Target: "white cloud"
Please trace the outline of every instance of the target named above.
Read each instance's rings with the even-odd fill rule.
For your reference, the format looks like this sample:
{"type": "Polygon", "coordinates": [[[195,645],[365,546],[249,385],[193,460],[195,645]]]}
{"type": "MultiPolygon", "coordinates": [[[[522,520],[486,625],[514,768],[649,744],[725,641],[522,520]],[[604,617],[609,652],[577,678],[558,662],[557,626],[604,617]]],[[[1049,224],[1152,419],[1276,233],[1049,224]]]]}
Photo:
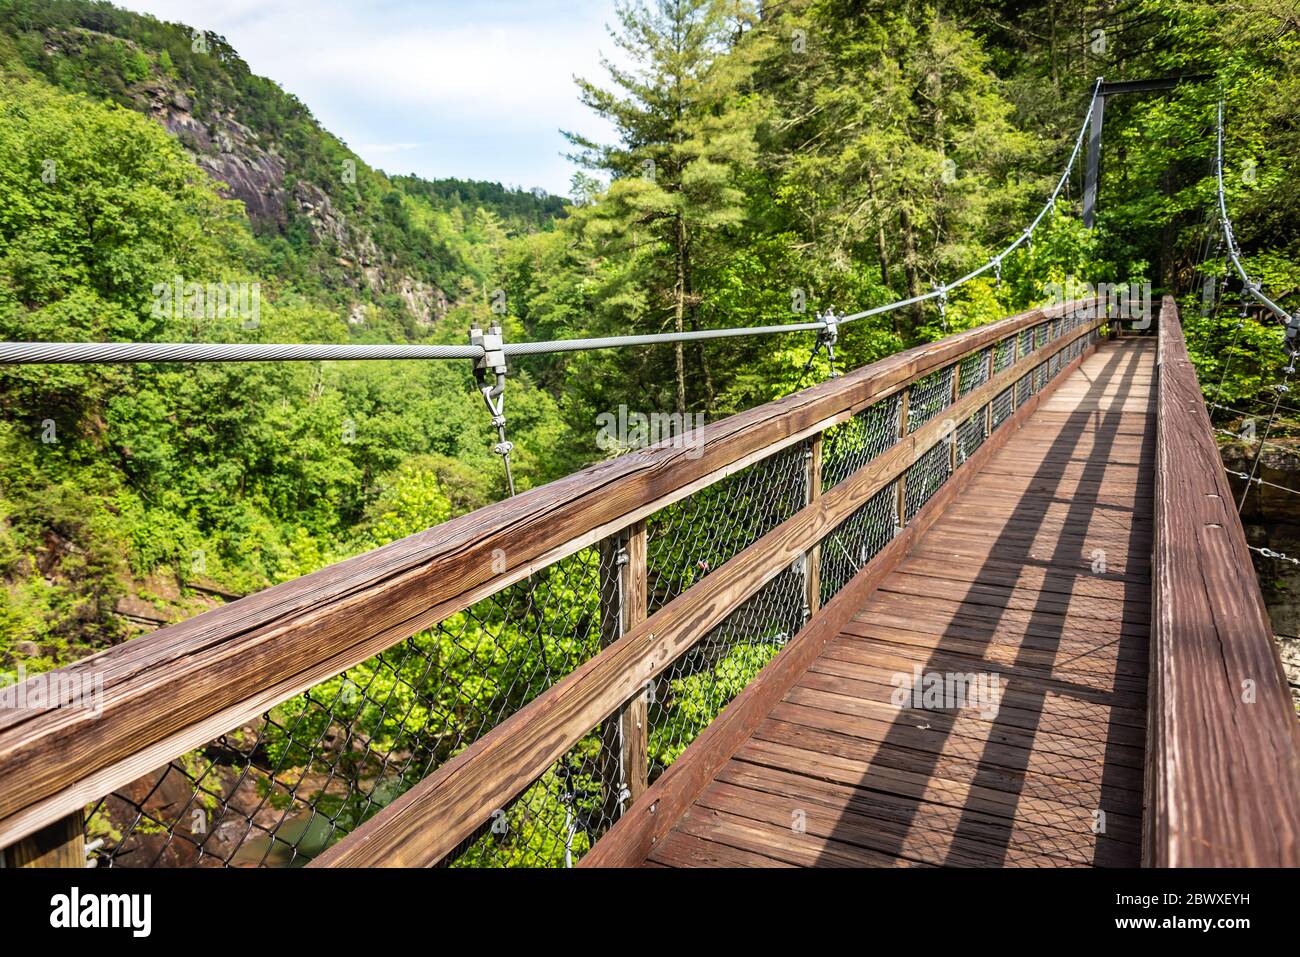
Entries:
{"type": "Polygon", "coordinates": [[[614,52],[604,25],[613,19],[613,0],[502,0],[488,3],[414,2],[359,3],[336,0],[238,0],[217,5],[200,0],[119,0],[127,7],[223,34],[256,72],[271,77],[306,103],[323,125],[350,143],[366,161],[380,165],[397,153],[439,167],[416,170],[425,174],[503,178],[563,190],[571,169],[558,155],[565,145],[557,130],[569,128],[609,139],[610,130],[579,103],[573,75],[601,78],[600,52],[614,52]]]}

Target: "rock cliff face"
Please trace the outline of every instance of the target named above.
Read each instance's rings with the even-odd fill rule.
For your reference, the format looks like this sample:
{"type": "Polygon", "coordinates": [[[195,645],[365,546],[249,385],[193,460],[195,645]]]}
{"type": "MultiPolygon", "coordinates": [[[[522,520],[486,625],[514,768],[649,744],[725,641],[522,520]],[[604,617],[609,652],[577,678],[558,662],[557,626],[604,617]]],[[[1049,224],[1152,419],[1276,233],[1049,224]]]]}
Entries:
{"type": "MultiPolygon", "coordinates": [[[[118,100],[157,121],[191,153],[200,167],[218,183],[222,196],[242,202],[256,232],[284,234],[293,222],[305,226],[311,242],[326,251],[337,272],[337,286],[351,292],[350,314],[354,317],[381,296],[395,296],[407,307],[417,327],[426,327],[447,312],[446,293],[396,265],[393,257],[384,253],[363,223],[352,220],[332,199],[328,191],[295,168],[270,133],[246,125],[231,105],[207,102],[201,110],[177,76],[154,68],[145,76],[128,83],[118,100]]],[[[50,31],[45,37],[44,52],[49,57],[77,58],[107,42],[132,51],[139,49],[133,41],[85,29],[50,31]]]]}
{"type": "MultiPolygon", "coordinates": [[[[1255,477],[1263,481],[1252,483],[1240,514],[1249,544],[1300,559],[1300,493],[1300,470],[1300,440],[1273,437],[1265,448],[1255,477]]],[[[1300,564],[1256,554],[1255,565],[1295,699],[1300,705],[1300,564]]],[[[1246,481],[1230,473],[1250,473],[1258,445],[1252,443],[1233,441],[1221,447],[1221,453],[1235,496],[1240,500],[1246,481]]]]}
{"type": "Polygon", "coordinates": [[[260,228],[283,228],[287,221],[285,180],[286,164],[282,157],[260,145],[254,132],[229,115],[221,115],[208,124],[193,117],[191,99],[183,92],[159,81],[151,81],[137,92],[141,109],[159,122],[193,154],[201,167],[218,182],[225,184],[223,195],[243,202],[253,223],[260,228]]]}

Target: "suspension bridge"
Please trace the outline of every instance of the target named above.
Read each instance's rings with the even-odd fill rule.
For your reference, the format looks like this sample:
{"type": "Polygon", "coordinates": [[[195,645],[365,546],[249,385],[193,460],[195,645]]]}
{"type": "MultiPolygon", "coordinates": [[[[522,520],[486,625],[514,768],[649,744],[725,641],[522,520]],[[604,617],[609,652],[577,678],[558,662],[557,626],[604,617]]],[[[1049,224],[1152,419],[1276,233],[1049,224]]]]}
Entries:
{"type": "MultiPolygon", "coordinates": [[[[149,634],[9,690],[24,697],[0,711],[0,846],[12,865],[120,865],[470,866],[492,864],[607,866],[1247,866],[1300,864],[1300,730],[1174,299],[1165,297],[1153,328],[1125,330],[1106,297],[1088,296],[1031,310],[897,354],[705,427],[688,445],[673,440],[626,454],[391,544],[149,634]]],[[[432,358],[474,360],[508,460],[503,409],[507,354],[648,344],[638,338],[504,345],[490,331],[465,347],[223,346],[16,343],[0,346],[3,362],[432,358]]],[[[839,325],[895,305],[849,316],[713,335],[814,331],[832,355],[839,325]]],[[[1222,232],[1240,269],[1225,205],[1222,232]]],[[[942,304],[955,282],[921,298],[942,304]]],[[[972,274],[999,269],[1005,250],[972,274]]]]}

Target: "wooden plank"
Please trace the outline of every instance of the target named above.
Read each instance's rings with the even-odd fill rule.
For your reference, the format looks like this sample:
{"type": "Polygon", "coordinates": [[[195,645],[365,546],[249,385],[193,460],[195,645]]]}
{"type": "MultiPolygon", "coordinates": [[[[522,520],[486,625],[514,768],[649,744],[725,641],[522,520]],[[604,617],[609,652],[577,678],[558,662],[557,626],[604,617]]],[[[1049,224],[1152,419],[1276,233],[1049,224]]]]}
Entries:
{"type": "Polygon", "coordinates": [[[357,557],[221,607],[78,662],[63,671],[103,679],[103,711],[92,716],[77,708],[5,709],[0,715],[0,782],[22,782],[22,786],[0,787],[0,845],[7,844],[262,713],[271,707],[550,564],[743,467],[817,433],[965,353],[1078,305],[1039,309],[907,351],[796,394],[709,425],[691,448],[669,442],[622,456],[357,557]]]}
{"type": "MultiPolygon", "coordinates": [[[[847,759],[864,768],[863,786],[873,788],[872,777],[876,768],[887,768],[915,775],[928,775],[971,786],[977,781],[986,791],[1000,794],[1003,811],[1014,817],[1019,801],[1027,798],[1082,808],[1095,809],[1103,806],[1103,789],[1099,775],[1088,781],[1044,772],[1052,767],[1051,762],[1029,772],[1015,764],[1010,752],[1003,752],[1006,760],[986,761],[978,760],[979,748],[963,748],[965,754],[955,754],[933,745],[927,748],[918,736],[908,742],[917,746],[884,745],[878,741],[768,718],[754,729],[753,739],[792,747],[820,756],[813,766],[819,766],[826,756],[847,759]]],[[[1122,800],[1123,806],[1136,805],[1140,799],[1140,789],[1124,789],[1122,799],[1116,797],[1118,789],[1108,785],[1106,790],[1114,800],[1122,800]]],[[[790,763],[789,768],[807,773],[809,769],[790,763]]]]}
{"type": "MultiPolygon", "coordinates": [[[[951,766],[955,776],[924,763],[921,770],[872,762],[859,757],[752,738],[737,751],[736,759],[775,769],[799,768],[807,776],[864,789],[1016,820],[1018,824],[1030,824],[1077,833],[1091,833],[1095,799],[1057,801],[1026,789],[1013,793],[973,782],[975,767],[958,763],[951,766]]],[[[1141,824],[1137,817],[1113,809],[1108,811],[1107,837],[1135,845],[1134,862],[1141,824]]]]}
{"type": "Polygon", "coordinates": [[[1077,674],[1088,675],[1091,680],[1108,679],[1123,676],[1134,679],[1139,685],[1146,680],[1145,642],[1141,647],[1127,648],[1122,656],[1117,650],[1125,644],[1120,639],[1108,636],[1090,642],[1084,639],[1067,642],[1027,635],[1019,637],[959,635],[946,628],[919,630],[886,626],[870,621],[852,623],[840,637],[845,640],[858,639],[872,645],[901,646],[909,650],[941,650],[949,654],[967,656],[976,662],[985,661],[1006,665],[1039,668],[1061,677],[1077,674]]]}
{"type": "MultiPolygon", "coordinates": [[[[1003,768],[1012,776],[1031,773],[1099,786],[1104,779],[1110,786],[1121,786],[1139,795],[1142,789],[1142,775],[1138,760],[1114,763],[1098,761],[1094,749],[1082,745],[1077,739],[1051,738],[1044,734],[1002,728],[992,722],[980,722],[947,714],[926,715],[918,724],[900,720],[897,711],[882,716],[848,715],[825,709],[781,702],[771,712],[770,721],[851,737],[892,750],[905,749],[932,754],[943,760],[966,760],[984,772],[991,768],[1003,768]]],[[[755,729],[758,736],[766,732],[755,729]]]]}
{"type": "Polygon", "coordinates": [[[965,603],[1004,609],[1031,610],[1050,610],[1071,619],[1082,618],[1112,621],[1149,621],[1148,602],[1104,597],[1036,591],[999,583],[945,580],[926,576],[915,576],[900,570],[880,590],[885,593],[956,600],[965,603]]]}
{"type": "MultiPolygon", "coordinates": [[[[1037,395],[1031,398],[994,432],[921,509],[910,523],[842,589],[820,614],[774,658],[649,790],[643,800],[618,822],[579,863],[584,867],[633,865],[645,859],[656,844],[693,803],[695,797],[744,740],[755,725],[809,667],[840,628],[905,555],[919,537],[961,491],[967,482],[1015,433],[1018,424],[1031,416],[1039,401],[1092,353],[1089,346],[1037,395]]],[[[996,395],[1002,379],[989,382],[987,395],[996,395]]],[[[985,396],[983,389],[965,397],[985,396]]],[[[978,399],[970,405],[972,411],[982,404],[978,399]]],[[[912,435],[922,434],[934,421],[912,435]]],[[[1019,369],[1014,365],[1006,373],[1019,369]]]]}
{"type": "Polygon", "coordinates": [[[35,832],[7,848],[0,850],[0,867],[29,868],[71,868],[84,869],[87,863],[84,839],[84,815],[82,811],[78,811],[35,832]]]}
{"type": "MultiPolygon", "coordinates": [[[[1058,555],[1052,550],[1024,542],[1002,542],[937,533],[922,543],[917,554],[945,560],[971,561],[1010,567],[1038,567],[1061,571],[1091,570],[1090,557],[1081,551],[1077,557],[1058,555]]],[[[1113,554],[1108,551],[1106,577],[1115,580],[1146,582],[1150,580],[1150,560],[1144,555],[1126,556],[1119,552],[1113,554]]]]}
{"type": "Polygon", "coordinates": [[[965,673],[977,669],[998,675],[1003,682],[1027,682],[1064,694],[1074,695],[1102,703],[1117,703],[1134,708],[1145,708],[1146,690],[1143,682],[1132,677],[1101,675],[1085,670],[1064,668],[1060,666],[1030,664],[1023,661],[1011,663],[986,656],[973,656],[943,649],[919,649],[896,645],[887,646],[850,640],[850,636],[840,636],[844,638],[827,646],[824,656],[869,665],[892,665],[896,672],[912,671],[918,665],[924,669],[965,673]]]}
{"type": "MultiPolygon", "coordinates": [[[[937,863],[956,863],[951,858],[934,856],[952,845],[963,854],[985,855],[993,860],[984,863],[1002,863],[1012,866],[1066,866],[1097,863],[1114,866],[1130,866],[1136,857],[1133,847],[1101,835],[1063,830],[987,813],[852,787],[774,768],[733,760],[720,771],[717,780],[756,792],[764,792],[788,799],[793,806],[804,808],[820,804],[839,812],[852,811],[869,820],[874,834],[893,839],[902,855],[916,860],[920,854],[937,863]],[[1023,838],[1018,842],[1007,842],[1012,832],[1023,838]],[[998,861],[997,852],[1004,851],[1005,857],[998,861]]],[[[677,834],[674,830],[666,840],[673,841],[677,834]]]]}
{"type": "MultiPolygon", "coordinates": [[[[1018,688],[1012,683],[1001,689],[997,722],[1012,727],[1034,730],[1040,728],[1059,735],[1087,740],[1095,740],[1109,735],[1117,743],[1143,749],[1145,740],[1145,713],[1131,712],[1132,720],[1116,723],[1117,709],[1109,706],[1094,706],[1086,710],[1074,707],[1073,699],[1050,698],[1039,691],[1018,688]],[[1070,706],[1066,708],[1055,707],[1058,700],[1068,701],[1070,706]]],[[[824,664],[834,664],[834,659],[824,659],[813,666],[787,694],[786,700],[803,700],[803,695],[816,694],[847,698],[851,701],[893,705],[898,687],[891,672],[883,668],[861,667],[853,678],[831,673],[824,664]]],[[[921,721],[931,712],[943,712],[942,708],[908,707],[900,710],[921,721]]],[[[822,698],[824,708],[834,711],[840,706],[856,707],[822,698]]],[[[976,719],[985,720],[979,712],[975,712],[976,719]]]]}
{"type": "Polygon", "coordinates": [[[1130,583],[1092,572],[1090,567],[1072,572],[1031,566],[994,565],[987,567],[947,562],[927,557],[918,547],[918,553],[911,556],[897,569],[900,573],[921,577],[1005,585],[1032,589],[1040,592],[1095,596],[1150,605],[1150,590],[1135,583],[1130,583]]]}
{"type": "Polygon", "coordinates": [[[1154,866],[1300,866],[1300,731],[1242,529],[1172,298],[1165,296],[1160,313],[1153,603],[1154,617],[1151,645],[1151,698],[1143,863],[1154,866]]]}
{"type": "Polygon", "coordinates": [[[661,864],[673,867],[711,867],[778,868],[793,868],[795,865],[764,855],[703,839],[681,831],[675,831],[657,847],[647,864],[661,864]]]}
{"type": "Polygon", "coordinates": [[[789,825],[776,824],[716,809],[694,806],[685,815],[679,827],[682,832],[775,858],[795,866],[850,867],[899,867],[920,866],[906,860],[877,852],[861,846],[808,833],[799,834],[797,841],[789,825]]]}
{"type": "Polygon", "coordinates": [[[1094,655],[1104,655],[1104,664],[1109,671],[1115,660],[1133,664],[1145,677],[1148,654],[1146,641],[1125,641],[1119,636],[1078,629],[1058,631],[1035,621],[1009,623],[930,613],[923,615],[883,615],[872,613],[857,616],[843,628],[843,636],[876,638],[891,643],[915,644],[924,648],[936,643],[955,652],[964,649],[980,649],[982,653],[1013,654],[1020,650],[1059,653],[1086,671],[1094,655]]]}
{"type": "Polygon", "coordinates": [[[913,834],[911,829],[857,811],[851,804],[838,808],[829,808],[821,803],[715,781],[701,793],[697,806],[779,828],[783,846],[792,849],[808,843],[809,837],[847,844],[872,854],[877,866],[897,866],[898,860],[938,867],[948,862],[967,866],[988,866],[995,863],[994,847],[965,841],[948,848],[940,846],[932,833],[913,834]]]}
{"type": "Polygon", "coordinates": [[[973,603],[963,598],[901,594],[882,590],[872,597],[870,605],[861,615],[865,619],[876,611],[905,616],[914,613],[937,612],[948,618],[960,616],[976,621],[1046,626],[1063,634],[1072,629],[1117,636],[1124,635],[1139,639],[1147,638],[1148,627],[1145,621],[1130,614],[1129,620],[1109,620],[1095,619],[1082,623],[1071,620],[1059,612],[1033,608],[1027,609],[973,603]]]}
{"type": "Polygon", "coordinates": [[[801,680],[772,712],[773,717],[836,731],[837,725],[824,723],[810,709],[863,720],[859,723],[845,722],[851,733],[870,737],[898,722],[955,736],[992,741],[1027,749],[1041,749],[1046,753],[1086,759],[1099,765],[1107,761],[1108,748],[1117,764],[1140,770],[1143,765],[1144,743],[1139,737],[1125,745],[1107,738],[1094,722],[1090,727],[1091,734],[1081,737],[1077,734],[1062,734],[1036,723],[1028,726],[1002,720],[1000,707],[996,717],[974,707],[955,709],[924,709],[898,706],[891,701],[881,701],[843,693],[850,688],[846,683],[834,692],[814,688],[801,680]]]}
{"type": "MultiPolygon", "coordinates": [[[[1144,697],[1131,702],[1119,701],[1103,690],[1082,688],[1069,682],[1050,683],[1023,675],[1024,681],[1009,680],[1005,682],[1004,698],[1025,710],[1046,710],[1048,700],[1053,711],[1081,721],[1091,721],[1103,716],[1106,721],[1146,729],[1146,710],[1144,697]]],[[[873,662],[821,656],[808,671],[861,681],[890,683],[891,679],[899,671],[897,661],[891,658],[873,662]]]]}

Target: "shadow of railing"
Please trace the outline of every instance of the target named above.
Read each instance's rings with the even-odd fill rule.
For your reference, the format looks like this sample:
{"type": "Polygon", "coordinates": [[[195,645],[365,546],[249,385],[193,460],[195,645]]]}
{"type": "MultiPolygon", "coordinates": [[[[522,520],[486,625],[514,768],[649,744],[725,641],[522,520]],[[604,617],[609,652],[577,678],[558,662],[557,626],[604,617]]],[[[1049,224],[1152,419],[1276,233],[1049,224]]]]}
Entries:
{"type": "MultiPolygon", "coordinates": [[[[981,564],[972,575],[952,574],[953,600],[934,603],[945,623],[910,626],[919,634],[940,635],[936,643],[913,658],[924,674],[979,673],[996,676],[1004,690],[997,709],[901,708],[876,747],[857,789],[888,796],[890,826],[872,834],[871,849],[893,856],[949,865],[1022,863],[1136,866],[1139,856],[1147,631],[1149,627],[1150,473],[1155,437],[1147,432],[1137,452],[1133,508],[1101,500],[1114,481],[1108,474],[1124,422],[1125,399],[1148,393],[1140,365],[1145,349],[1115,348],[1107,353],[1075,412],[1068,413],[1028,480],[1006,473],[1019,495],[1007,513],[978,500],[998,470],[996,457],[949,509],[976,502],[1000,529],[985,542],[972,535],[965,557],[981,564]],[[1081,582],[1091,579],[1120,582],[1119,597],[1097,603],[1114,626],[1089,633],[1081,582]],[[1043,580],[1026,608],[1025,592],[1014,587],[1027,567],[1043,580]],[[1115,644],[1112,671],[1082,657],[1109,644],[1115,644]],[[1124,557],[1122,568],[1100,567],[1094,546],[1124,557]],[[1050,730],[1041,728],[1047,710],[1058,705],[1050,730]],[[1073,495],[1057,497],[1061,484],[1073,485],[1073,495]],[[1105,720],[1105,740],[1097,741],[1096,725],[1105,720]]],[[[864,819],[849,811],[829,838],[861,844],[864,819]]],[[[960,534],[960,516],[943,515],[927,535],[960,534]]],[[[861,640],[888,649],[865,621],[861,640]]]]}

